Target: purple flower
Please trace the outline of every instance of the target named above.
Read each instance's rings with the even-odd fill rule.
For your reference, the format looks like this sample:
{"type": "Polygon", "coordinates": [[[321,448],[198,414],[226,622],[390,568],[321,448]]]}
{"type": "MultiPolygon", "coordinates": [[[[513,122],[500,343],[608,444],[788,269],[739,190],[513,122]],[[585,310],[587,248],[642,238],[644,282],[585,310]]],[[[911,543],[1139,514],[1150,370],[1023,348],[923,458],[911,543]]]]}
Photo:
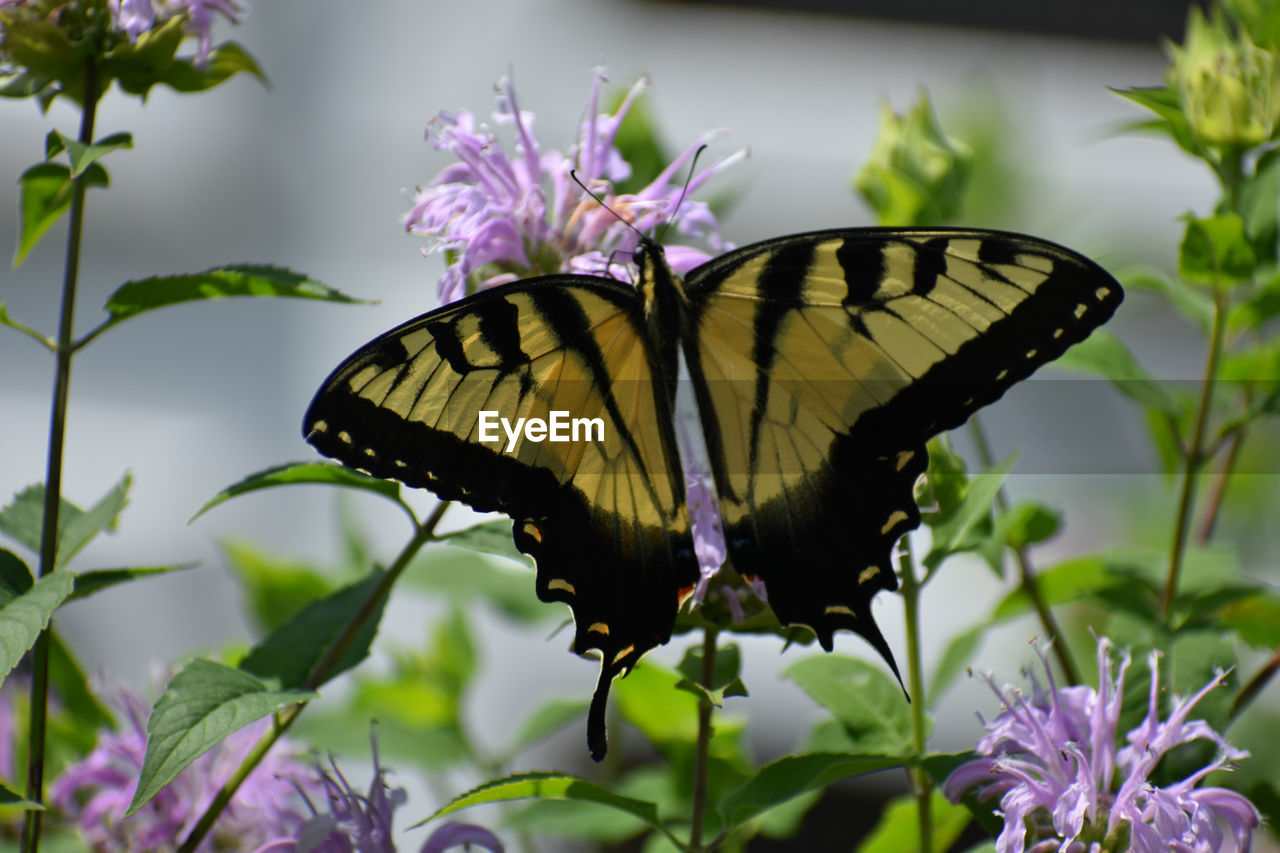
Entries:
{"type": "Polygon", "coordinates": [[[126,33],[131,41],[136,41],[140,34],[149,30],[154,26],[156,19],[156,11],[151,0],[109,0],[108,5],[114,27],[119,30],[126,33]]]}
{"type": "MultiPolygon", "coordinates": [[[[600,114],[598,104],[604,73],[596,69],[586,118],[568,155],[553,151],[543,152],[532,131],[533,115],[520,110],[511,80],[501,79],[494,120],[499,125],[510,125],[514,131],[513,153],[510,157],[493,131],[477,122],[471,112],[441,113],[428,126],[428,137],[436,148],[450,152],[460,161],[444,169],[427,188],[419,190],[405,221],[407,231],[434,238],[426,251],[448,251],[449,263],[438,285],[442,302],[456,300],[471,291],[530,276],[562,272],[587,272],[601,275],[625,272],[625,261],[638,243],[637,233],[618,220],[618,216],[643,233],[671,220],[680,234],[704,238],[713,249],[723,248],[713,215],[704,203],[680,199],[679,172],[706,139],[689,147],[639,193],[616,195],[613,184],[630,176],[631,169],[613,143],[632,102],[645,87],[644,79],[634,85],[615,114],[600,114]],[[607,208],[582,191],[569,175],[575,168],[578,179],[603,199],[607,208]]],[[[671,246],[666,255],[675,270],[684,272],[709,258],[706,253],[688,246],[671,246]]],[[[703,170],[689,182],[689,194],[698,189],[710,176],[742,156],[741,151],[703,170]]]]}
{"type": "Polygon", "coordinates": [[[997,841],[998,853],[1022,853],[1030,842],[1032,853],[1130,850],[1134,853],[1213,853],[1227,849],[1247,852],[1260,815],[1243,795],[1221,788],[1194,788],[1206,775],[1248,755],[1233,748],[1202,720],[1186,721],[1190,711],[1203,696],[1223,682],[1221,673],[1190,699],[1176,699],[1167,721],[1159,721],[1158,652],[1150,654],[1151,688],[1146,718],[1127,735],[1128,745],[1117,750],[1117,731],[1129,655],[1123,655],[1118,673],[1113,674],[1110,642],[1104,637],[1098,641],[1098,691],[1082,686],[1055,688],[1043,651],[1040,655],[1050,682],[1047,691],[1034,684],[1030,701],[1015,689],[999,690],[988,675],[987,679],[1006,709],[986,726],[989,733],[978,743],[977,752],[984,756],[961,765],[948,778],[944,792],[954,802],[976,784],[980,800],[998,796],[1005,825],[997,841]],[[1162,756],[1174,747],[1197,740],[1208,740],[1218,747],[1217,757],[1205,767],[1176,784],[1159,789],[1148,778],[1162,756]],[[1224,847],[1224,824],[1232,836],[1233,847],[1224,847]]]}
{"type": "Polygon", "coordinates": [[[493,853],[504,853],[504,847],[493,833],[481,826],[452,822],[443,825],[432,834],[422,848],[420,853],[438,853],[461,845],[469,851],[473,845],[485,848],[493,853]]]}
{"type": "MultiPolygon", "coordinates": [[[[115,700],[127,719],[122,732],[104,732],[87,758],[68,767],[50,786],[50,800],[63,814],[76,821],[84,841],[97,853],[112,851],[165,851],[187,835],[217,792],[270,723],[266,719],[235,732],[214,749],[199,758],[132,817],[123,819],[140,775],[145,749],[147,708],[140,698],[122,692],[115,700]]],[[[290,746],[278,741],[237,792],[199,848],[202,853],[227,849],[247,849],[289,834],[302,824],[304,818],[295,792],[313,785],[306,767],[289,756],[290,746]]]]}
{"type": "Polygon", "coordinates": [[[187,30],[199,40],[195,62],[197,66],[202,67],[206,64],[211,46],[212,17],[214,12],[220,13],[232,23],[237,23],[242,10],[233,0],[168,0],[175,9],[185,8],[188,15],[187,30]]]}
{"type": "Polygon", "coordinates": [[[194,64],[201,67],[206,64],[211,47],[211,32],[213,13],[220,13],[233,23],[237,23],[242,10],[234,0],[107,0],[114,28],[127,34],[131,41],[136,41],[139,35],[152,29],[159,19],[163,20],[178,14],[187,14],[185,29],[199,41],[194,64]],[[156,2],[161,5],[158,13],[156,2]]]}

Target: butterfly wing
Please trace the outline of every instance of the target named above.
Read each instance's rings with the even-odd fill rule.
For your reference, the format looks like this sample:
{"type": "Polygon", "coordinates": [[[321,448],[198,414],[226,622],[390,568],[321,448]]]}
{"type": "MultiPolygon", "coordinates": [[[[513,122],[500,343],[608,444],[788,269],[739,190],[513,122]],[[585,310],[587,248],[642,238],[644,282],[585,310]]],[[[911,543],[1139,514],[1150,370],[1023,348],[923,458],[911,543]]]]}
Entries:
{"type": "Polygon", "coordinates": [[[682,340],[699,403],[731,560],[741,574],[763,579],[770,603],[781,622],[807,624],[829,651],[836,628],[859,632],[896,670],[889,648],[871,617],[870,602],[877,590],[897,588],[890,553],[897,539],[921,521],[912,488],[928,462],[924,443],[938,432],[960,425],[975,411],[1086,336],[1110,316],[1123,297],[1120,286],[1100,266],[1070,250],[1029,237],[998,232],[925,229],[860,229],[796,235],[749,246],[712,260],[686,275],[682,340]]]}
{"type": "Polygon", "coordinates": [[[679,602],[698,580],[666,380],[673,367],[660,364],[646,333],[640,303],[634,288],[585,276],[550,276],[495,288],[410,321],[369,343],[340,365],[322,386],[305,417],[304,434],[322,453],[377,476],[432,490],[441,497],[513,516],[516,546],[536,559],[538,597],[571,605],[576,626],[575,651],[599,650],[604,662],[588,725],[592,754],[604,755],[604,707],[611,678],[630,669],[643,653],[669,639],[679,602]],[[555,411],[584,421],[578,436],[561,420],[568,441],[535,440],[527,430],[514,436],[483,412],[493,412],[515,426],[518,418],[552,420],[555,411]]]}

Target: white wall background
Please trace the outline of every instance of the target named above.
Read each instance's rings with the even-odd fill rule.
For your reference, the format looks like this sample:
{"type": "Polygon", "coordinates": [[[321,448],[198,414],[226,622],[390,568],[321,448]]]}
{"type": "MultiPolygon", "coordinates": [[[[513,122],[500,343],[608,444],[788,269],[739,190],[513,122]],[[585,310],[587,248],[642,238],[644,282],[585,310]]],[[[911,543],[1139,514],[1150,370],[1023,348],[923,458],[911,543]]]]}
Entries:
{"type": "MultiPolygon", "coordinates": [[[[215,33],[244,43],[266,68],[270,91],[246,76],[203,96],[181,97],[157,89],[145,106],[114,91],[99,110],[99,135],[130,129],[138,147],[108,158],[113,187],[90,194],[77,329],[97,323],[105,296],[127,279],[239,261],[278,262],[380,305],[360,308],[266,299],[185,305],[146,315],[105,335],[75,361],[64,493],[89,505],[128,469],[136,481],[119,533],[99,539],[76,560],[80,568],[201,560],[199,569],[106,594],[59,614],[59,626],[93,671],[143,684],[151,660],[169,661],[247,634],[236,594],[214,544],[231,536],[320,560],[335,546],[333,493],[322,489],[279,490],[232,502],[187,527],[187,519],[215,491],[262,467],[315,456],[298,434],[302,412],[320,381],[341,358],[375,334],[433,306],[440,258],[423,259],[400,225],[410,187],[430,180],[447,160],[423,141],[424,124],[441,108],[491,112],[494,82],[510,68],[544,147],[566,147],[584,107],[593,66],[604,63],[618,83],[648,73],[661,128],[674,151],[711,126],[729,130],[719,154],[749,144],[752,158],[726,179],[748,189],[723,231],[737,243],[794,231],[871,222],[847,181],[870,150],[883,98],[901,111],[926,87],[945,122],[981,87],[1016,124],[1019,178],[1038,201],[1020,221],[998,223],[1077,247],[1110,265],[1146,256],[1167,262],[1180,230],[1174,217],[1213,198],[1210,181],[1166,144],[1108,131],[1140,114],[1106,88],[1160,83],[1164,57],[1151,48],[820,17],[612,0],[351,3],[332,0],[275,0],[255,4],[241,27],[215,33]]],[[[1107,544],[1107,513],[1095,501],[1117,481],[1102,474],[1142,451],[1140,425],[1109,393],[1086,394],[1090,419],[1076,426],[1043,409],[1055,394],[1013,392],[989,418],[1001,454],[1023,445],[1023,469],[1045,475],[1014,481],[1015,489],[1063,496],[1070,524],[1058,552],[1107,544]]],[[[52,359],[27,338],[0,330],[0,496],[43,478],[52,359]]],[[[475,727],[483,734],[503,731],[511,708],[557,693],[588,694],[596,668],[564,653],[565,639],[523,644],[496,626],[484,646],[492,663],[474,701],[475,727]]],[[[779,644],[772,640],[746,644],[755,742],[775,752],[793,747],[817,712],[794,687],[773,681],[779,644]]],[[[0,110],[0,233],[15,234],[16,175],[40,157],[49,127],[74,134],[78,116],[64,104],[42,117],[31,102],[5,102],[0,110]]],[[[21,269],[0,271],[0,296],[17,318],[51,332],[55,328],[66,224],[49,235],[21,269]]],[[[927,597],[926,652],[934,657],[954,628],[971,623],[1000,591],[981,568],[945,572],[927,597]]],[[[1200,348],[1166,337],[1137,344],[1161,374],[1194,376],[1200,348]]],[[[389,558],[405,539],[398,513],[371,502],[363,512],[389,558]]],[[[976,663],[1014,679],[1031,625],[1007,653],[990,647],[976,663]]],[[[396,606],[392,630],[408,643],[425,636],[421,607],[396,606]]],[[[876,611],[894,649],[904,650],[899,599],[884,595],[876,611]]],[[[1139,334],[1150,325],[1151,305],[1133,297],[1115,322],[1123,334],[1139,334]]],[[[977,728],[969,711],[946,720],[938,745],[958,748],[977,728]]],[[[951,707],[994,710],[990,695],[970,683],[951,707]]],[[[847,654],[870,654],[851,636],[838,644],[847,654]]]]}

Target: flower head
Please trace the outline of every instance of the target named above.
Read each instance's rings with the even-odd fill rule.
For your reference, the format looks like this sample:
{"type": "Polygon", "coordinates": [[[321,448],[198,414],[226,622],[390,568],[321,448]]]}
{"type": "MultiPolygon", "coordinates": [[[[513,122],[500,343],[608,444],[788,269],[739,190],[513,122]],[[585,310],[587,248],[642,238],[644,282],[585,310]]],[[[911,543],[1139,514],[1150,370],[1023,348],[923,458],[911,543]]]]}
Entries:
{"type": "Polygon", "coordinates": [[[1098,690],[1081,686],[1055,688],[1047,661],[1040,653],[1049,679],[1048,690],[1035,685],[1029,700],[1017,690],[999,690],[988,675],[988,682],[1006,706],[976,748],[981,757],[959,766],[946,781],[945,793],[954,802],[975,785],[981,800],[999,796],[1004,827],[997,841],[998,853],[1022,853],[1026,849],[1074,853],[1131,850],[1135,853],[1215,853],[1224,849],[1223,824],[1230,830],[1235,851],[1247,851],[1260,815],[1245,797],[1224,788],[1195,788],[1206,775],[1248,755],[1233,748],[1202,720],[1187,722],[1190,711],[1207,692],[1221,684],[1220,674],[1190,699],[1176,699],[1167,720],[1158,719],[1158,652],[1150,654],[1151,691],[1145,720],[1127,735],[1128,746],[1117,749],[1117,730],[1129,656],[1124,654],[1117,673],[1113,671],[1110,642],[1104,637],[1098,643],[1098,690]],[[1203,739],[1217,745],[1218,755],[1210,764],[1178,783],[1161,788],[1148,779],[1162,756],[1174,747],[1203,739]]]}
{"type": "MultiPolygon", "coordinates": [[[[447,251],[449,263],[438,284],[442,302],[454,301],[468,292],[530,276],[563,272],[612,273],[638,244],[638,235],[671,221],[679,234],[705,239],[714,250],[722,248],[714,217],[705,203],[682,200],[678,173],[704,143],[705,137],[687,149],[645,187],[636,193],[616,194],[614,184],[631,176],[631,168],[614,145],[619,127],[646,81],[634,85],[615,114],[600,113],[599,98],[605,76],[596,70],[586,117],[568,154],[543,150],[533,132],[534,115],[521,110],[511,80],[500,80],[494,122],[514,130],[513,150],[509,155],[495,133],[467,111],[442,112],[428,126],[428,137],[436,148],[451,152],[459,161],[445,168],[427,187],[419,190],[405,221],[407,231],[434,238],[427,251],[447,251]],[[574,182],[571,172],[605,202],[597,202],[574,182]]],[[[671,246],[666,255],[674,270],[685,271],[708,259],[708,254],[690,246],[671,246]]],[[[710,176],[743,155],[739,152],[703,170],[689,181],[688,193],[696,191],[710,176]]]]}
{"type": "MultiPolygon", "coordinates": [[[[80,762],[69,766],[50,787],[51,803],[77,823],[83,838],[95,852],[128,851],[135,853],[169,850],[192,829],[217,792],[262,733],[269,721],[262,721],[235,732],[214,749],[199,758],[133,816],[123,819],[139,778],[145,752],[147,707],[139,697],[121,692],[116,700],[126,719],[120,732],[103,732],[93,750],[80,762]]],[[[241,786],[198,850],[247,849],[293,832],[304,820],[295,792],[315,787],[305,766],[290,757],[288,744],[279,741],[241,786]]]]}

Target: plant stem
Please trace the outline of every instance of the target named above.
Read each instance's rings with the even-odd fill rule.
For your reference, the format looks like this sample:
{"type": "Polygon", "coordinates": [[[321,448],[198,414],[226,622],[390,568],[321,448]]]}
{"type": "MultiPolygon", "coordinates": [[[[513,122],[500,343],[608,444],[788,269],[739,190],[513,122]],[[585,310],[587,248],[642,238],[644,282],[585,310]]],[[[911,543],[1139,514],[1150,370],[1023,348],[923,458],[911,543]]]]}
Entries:
{"type": "Polygon", "coordinates": [[[1197,537],[1198,544],[1205,545],[1212,536],[1220,508],[1224,499],[1227,486],[1238,459],[1245,435],[1245,429],[1240,429],[1233,434],[1228,444],[1226,457],[1216,479],[1216,483],[1203,517],[1197,537]]]}
{"type": "MultiPolygon", "coordinates": [[[[420,549],[434,538],[434,530],[450,503],[442,500],[426,520],[417,527],[413,536],[363,603],[342,634],[315,666],[302,686],[314,690],[324,683],[351,643],[387,596],[391,588],[420,549]]],[[[302,702],[277,713],[271,730],[263,735],[218,792],[176,853],[192,853],[203,840],[222,811],[231,800],[240,786],[254,770],[276,742],[290,727],[308,703],[302,702]]]]}
{"type": "Polygon", "coordinates": [[[1185,455],[1182,487],[1172,542],[1169,570],[1161,604],[1162,619],[1167,622],[1171,614],[1176,594],[1179,576],[1184,559],[1187,538],[1190,526],[1196,484],[1200,468],[1205,461],[1204,443],[1220,356],[1223,348],[1226,314],[1226,293],[1224,287],[1215,284],[1213,291],[1214,314],[1203,382],[1190,444],[1185,455]]]}
{"type": "MultiPolygon", "coordinates": [[[[699,698],[697,739],[696,744],[689,847],[691,851],[703,851],[702,838],[707,799],[709,760],[709,747],[712,731],[713,704],[705,695],[699,698]]],[[[717,629],[710,627],[705,629],[700,679],[703,686],[709,690],[713,687],[716,658],[717,629]]]]}
{"type": "Polygon", "coordinates": [[[1234,721],[1239,715],[1271,681],[1280,670],[1280,648],[1277,648],[1268,662],[1251,678],[1241,688],[1231,706],[1228,717],[1228,721],[1234,721]]]}
{"type": "MultiPolygon", "coordinates": [[[[58,335],[55,353],[55,379],[52,397],[39,567],[39,576],[43,577],[57,569],[58,527],[63,457],[73,343],[74,314],[88,177],[82,172],[73,182],[69,233],[66,253],[58,335]]],[[[44,798],[44,762],[47,725],[50,647],[53,624],[51,620],[38,637],[33,650],[26,791],[27,800],[43,803],[44,798]]],[[[98,97],[96,67],[91,57],[85,63],[83,106],[78,140],[87,145],[92,143],[98,97]]],[[[41,828],[41,810],[27,811],[23,834],[23,851],[38,853],[41,828]]]]}
{"type": "MultiPolygon", "coordinates": [[[[1079,673],[1061,630],[1051,610],[1041,593],[1027,549],[1022,547],[1012,549],[1019,569],[1019,585],[1031,603],[1048,637],[1052,640],[1051,646],[1067,684],[1080,684],[1079,673]]],[[[986,434],[979,418],[976,414],[969,420],[970,429],[976,444],[980,460],[986,469],[993,467],[995,462],[986,434]]],[[[996,494],[995,504],[1002,513],[1008,510],[1009,504],[1003,484],[996,494]]]]}
{"type": "Polygon", "coordinates": [[[900,562],[907,645],[907,660],[909,691],[914,698],[911,702],[912,742],[912,759],[907,769],[913,794],[916,798],[919,830],[919,849],[925,853],[931,853],[934,849],[931,808],[933,781],[924,770],[920,762],[925,754],[927,725],[920,634],[920,595],[922,587],[918,584],[909,536],[902,539],[903,552],[900,562]]]}

